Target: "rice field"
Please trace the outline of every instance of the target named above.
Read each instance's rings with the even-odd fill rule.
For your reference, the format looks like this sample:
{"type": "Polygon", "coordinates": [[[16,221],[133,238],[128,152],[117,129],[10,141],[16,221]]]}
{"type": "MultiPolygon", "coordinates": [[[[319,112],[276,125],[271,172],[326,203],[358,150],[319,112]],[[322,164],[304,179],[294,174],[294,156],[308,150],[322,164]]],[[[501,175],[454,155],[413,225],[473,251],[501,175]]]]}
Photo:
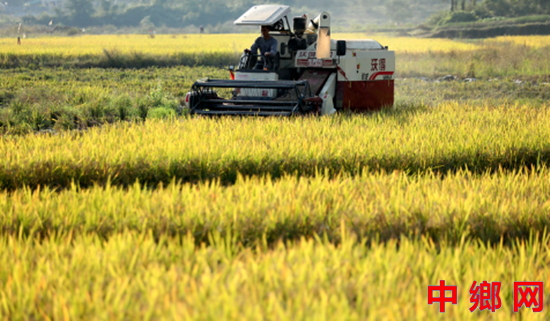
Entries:
{"type": "MultiPolygon", "coordinates": [[[[501,37],[489,40],[461,41],[372,36],[397,52],[399,77],[396,83],[396,105],[390,110],[373,114],[282,119],[190,117],[178,106],[194,79],[210,76],[221,78],[229,76],[217,65],[234,60],[256,35],[158,35],[51,37],[24,38],[20,47],[11,39],[0,38],[0,260],[0,320],[142,319],[319,320],[435,320],[440,318],[498,320],[544,320],[549,319],[550,129],[548,37],[501,37]],[[535,313],[525,307],[513,313],[513,281],[543,281],[546,294],[543,313],[535,313]],[[484,281],[502,281],[502,307],[495,312],[470,310],[470,285],[484,281]],[[458,305],[447,304],[444,316],[438,305],[427,305],[427,287],[441,281],[458,286],[458,305]],[[476,82],[436,81],[445,74],[479,78],[476,82]]],[[[364,34],[340,34],[334,38],[363,38],[364,34]]]]}
{"type": "MultiPolygon", "coordinates": [[[[48,67],[81,68],[137,68],[187,66],[224,66],[235,64],[243,50],[251,45],[257,36],[253,34],[203,35],[159,35],[152,38],[148,35],[86,35],[75,37],[47,37],[25,38],[19,46],[14,38],[0,38],[0,68],[14,68],[23,67],[33,69],[48,67]]],[[[423,39],[408,37],[390,37],[378,34],[351,33],[333,34],[333,39],[358,39],[373,38],[396,51],[398,77],[416,77],[420,76],[439,77],[448,74],[454,74],[464,77],[510,77],[519,75],[526,76],[547,77],[550,66],[546,57],[550,43],[550,38],[542,36],[526,37],[499,37],[495,39],[472,41],[457,41],[445,39],[423,39]]]]}
{"type": "Polygon", "coordinates": [[[268,249],[264,247],[246,248],[214,234],[212,246],[196,246],[192,236],[184,235],[174,238],[163,236],[157,238],[148,233],[126,233],[116,235],[106,240],[95,235],[56,234],[45,240],[9,235],[0,240],[0,259],[11,264],[0,266],[0,275],[3,285],[0,291],[0,312],[5,319],[149,319],[232,319],[377,320],[434,320],[444,318],[467,320],[546,320],[548,313],[536,313],[523,309],[518,313],[512,312],[513,280],[544,280],[547,292],[549,275],[548,238],[536,239],[507,246],[500,244],[489,246],[465,240],[458,245],[438,247],[427,239],[393,241],[368,246],[347,236],[338,246],[320,239],[305,239],[284,244],[280,242],[268,249]],[[487,311],[470,311],[469,290],[474,280],[502,281],[502,307],[494,313],[487,311]],[[445,315],[439,312],[437,305],[428,306],[426,302],[426,287],[441,278],[458,287],[458,305],[447,305],[445,315]]]}
{"type": "Polygon", "coordinates": [[[444,176],[431,173],[413,176],[400,172],[364,173],[355,177],[345,173],[331,179],[320,173],[313,177],[299,177],[288,175],[281,178],[239,176],[233,185],[223,185],[215,181],[208,181],[195,184],[171,182],[153,189],[138,183],[126,188],[107,183],[84,189],[74,184],[61,191],[46,187],[33,189],[22,188],[0,196],[0,231],[10,235],[35,235],[46,236],[59,233],[92,234],[106,238],[125,232],[150,233],[156,237],[192,234],[198,244],[202,242],[210,243],[211,234],[222,234],[247,247],[262,244],[271,245],[277,241],[295,241],[304,238],[325,237],[332,242],[339,243],[346,233],[367,241],[385,241],[402,237],[428,237],[437,242],[458,243],[465,237],[486,242],[509,244],[517,238],[528,239],[533,233],[543,234],[550,226],[550,171],[545,167],[530,172],[504,171],[475,175],[466,170],[444,176]]]}
{"type": "MultiPolygon", "coordinates": [[[[196,34],[156,35],[152,37],[147,34],[142,35],[85,35],[69,37],[56,37],[38,36],[21,39],[23,45],[19,45],[11,38],[0,38],[0,54],[28,54],[32,55],[53,54],[59,54],[71,57],[100,54],[105,49],[110,50],[115,49],[123,53],[139,52],[155,54],[172,54],[180,52],[193,53],[240,53],[245,48],[249,47],[259,35],[255,34],[196,34]]],[[[374,39],[387,46],[399,53],[424,53],[432,51],[455,52],[463,52],[477,50],[485,44],[502,43],[513,43],[538,48],[545,47],[550,44],[550,36],[503,36],[485,40],[467,41],[459,41],[447,39],[418,38],[410,37],[393,37],[382,34],[354,33],[333,33],[332,39],[374,39]]]]}
{"type": "MultiPolygon", "coordinates": [[[[73,57],[102,54],[103,50],[114,50],[124,53],[140,52],[152,54],[165,55],[180,53],[241,53],[244,48],[248,48],[258,36],[257,34],[192,34],[170,35],[157,35],[153,37],[146,35],[86,35],[71,37],[38,37],[21,39],[23,45],[18,45],[14,39],[8,38],[0,38],[0,55],[64,55],[68,57],[73,57]]],[[[334,33],[332,39],[374,39],[400,52],[420,53],[430,51],[470,51],[480,47],[474,43],[464,43],[440,39],[428,39],[397,37],[390,37],[378,34],[350,33],[334,33]]],[[[539,42],[533,40],[533,44],[539,42]]]]}
{"type": "Polygon", "coordinates": [[[204,119],[198,118],[150,121],[143,124],[123,123],[102,128],[93,128],[84,133],[79,132],[0,138],[0,187],[11,190],[27,185],[33,187],[39,186],[68,187],[74,180],[84,187],[110,180],[115,184],[129,185],[138,180],[149,184],[168,183],[173,179],[194,182],[219,178],[222,183],[233,183],[239,174],[279,177],[288,174],[311,176],[318,172],[333,176],[342,173],[358,174],[364,171],[404,171],[411,174],[432,171],[444,173],[465,169],[478,173],[503,169],[510,170],[542,166],[550,160],[550,115],[548,107],[511,106],[481,107],[454,103],[416,109],[412,108],[369,115],[340,116],[332,118],[263,119],[245,118],[204,119]]]}

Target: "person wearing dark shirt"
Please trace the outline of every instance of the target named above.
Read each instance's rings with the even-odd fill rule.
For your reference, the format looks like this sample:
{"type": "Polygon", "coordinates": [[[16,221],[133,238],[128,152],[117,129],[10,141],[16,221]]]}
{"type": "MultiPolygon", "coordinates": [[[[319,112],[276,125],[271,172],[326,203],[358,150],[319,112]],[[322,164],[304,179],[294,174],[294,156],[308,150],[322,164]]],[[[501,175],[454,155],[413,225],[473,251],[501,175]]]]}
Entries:
{"type": "Polygon", "coordinates": [[[250,53],[257,54],[258,48],[260,51],[260,56],[254,68],[255,69],[264,69],[267,67],[267,63],[274,58],[277,53],[277,49],[278,43],[276,39],[269,34],[269,26],[261,26],[261,32],[262,36],[258,37],[251,47],[251,49],[245,49],[245,53],[250,53]]]}

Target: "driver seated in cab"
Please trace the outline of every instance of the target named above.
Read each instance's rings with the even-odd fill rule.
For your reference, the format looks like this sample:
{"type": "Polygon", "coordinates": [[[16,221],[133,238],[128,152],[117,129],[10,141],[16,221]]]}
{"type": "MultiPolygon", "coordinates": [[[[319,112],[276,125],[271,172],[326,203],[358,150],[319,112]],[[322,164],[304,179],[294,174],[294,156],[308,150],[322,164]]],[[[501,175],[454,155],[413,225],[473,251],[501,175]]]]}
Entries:
{"type": "Polygon", "coordinates": [[[265,70],[271,69],[273,65],[273,60],[277,53],[277,49],[278,43],[276,39],[269,34],[270,28],[269,26],[261,26],[261,32],[262,36],[258,37],[253,44],[250,50],[245,48],[244,52],[247,54],[257,54],[258,48],[260,51],[260,56],[255,64],[254,69],[265,70]]]}

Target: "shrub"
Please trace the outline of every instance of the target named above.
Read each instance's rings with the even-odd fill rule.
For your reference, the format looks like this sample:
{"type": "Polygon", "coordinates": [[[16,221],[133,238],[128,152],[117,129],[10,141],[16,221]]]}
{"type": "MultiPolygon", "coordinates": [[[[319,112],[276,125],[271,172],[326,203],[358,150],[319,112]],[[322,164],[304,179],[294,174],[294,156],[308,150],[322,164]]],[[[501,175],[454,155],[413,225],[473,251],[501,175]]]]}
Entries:
{"type": "Polygon", "coordinates": [[[437,12],[428,18],[425,23],[427,26],[431,26],[434,27],[440,24],[440,21],[444,19],[448,16],[448,11],[441,11],[437,12]]]}
{"type": "Polygon", "coordinates": [[[171,109],[176,112],[178,105],[177,100],[173,97],[171,93],[164,91],[161,83],[159,82],[156,87],[150,89],[150,93],[148,97],[149,104],[151,108],[155,108],[160,107],[164,108],[171,109]]]}
{"type": "Polygon", "coordinates": [[[69,36],[73,36],[81,34],[81,30],[77,28],[71,28],[67,31],[67,35],[69,36]]]}

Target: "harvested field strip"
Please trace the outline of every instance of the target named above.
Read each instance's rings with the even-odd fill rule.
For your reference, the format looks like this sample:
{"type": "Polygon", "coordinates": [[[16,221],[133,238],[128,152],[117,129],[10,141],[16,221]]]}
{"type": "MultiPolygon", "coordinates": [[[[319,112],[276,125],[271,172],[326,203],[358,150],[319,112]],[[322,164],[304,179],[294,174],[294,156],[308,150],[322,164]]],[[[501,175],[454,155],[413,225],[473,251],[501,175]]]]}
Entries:
{"type": "MultiPolygon", "coordinates": [[[[434,320],[442,318],[437,305],[426,305],[426,288],[444,279],[448,285],[458,285],[458,305],[447,304],[445,317],[463,320],[509,320],[515,316],[524,320],[543,320],[548,318],[548,310],[537,314],[525,308],[513,314],[513,282],[520,280],[549,280],[550,249],[548,239],[519,242],[510,247],[499,245],[489,247],[465,241],[456,246],[437,247],[425,239],[393,241],[385,245],[377,243],[367,247],[348,236],[339,246],[311,239],[285,245],[278,243],[272,250],[243,248],[236,243],[217,237],[217,243],[209,247],[195,246],[195,241],[189,236],[154,239],[150,234],[125,232],[106,241],[94,235],[59,234],[45,240],[8,236],[0,239],[0,260],[9,264],[0,264],[0,315],[6,320],[29,319],[202,319],[223,319],[256,320],[260,319],[363,320],[434,320]],[[470,312],[469,290],[474,280],[479,284],[482,280],[503,282],[500,293],[502,307],[494,313],[479,311],[470,312]]],[[[545,282],[545,293],[550,290],[549,283],[545,282]]]]}
{"type": "MultiPolygon", "coordinates": [[[[52,130],[58,132],[68,129],[83,129],[108,123],[123,121],[139,121],[143,119],[157,118],[184,113],[178,106],[184,105],[184,97],[196,80],[205,77],[226,78],[230,75],[227,70],[210,67],[176,67],[170,68],[126,69],[63,69],[45,68],[36,70],[22,69],[12,69],[0,70],[0,134],[19,135],[34,132],[52,130]],[[160,109],[168,112],[163,115],[155,112],[160,109]]],[[[396,108],[424,105],[434,106],[449,101],[458,102],[481,106],[495,106],[505,104],[512,106],[519,102],[532,107],[547,105],[550,95],[550,83],[544,83],[544,79],[535,79],[528,77],[511,77],[507,79],[485,81],[463,82],[459,80],[438,82],[437,78],[411,79],[399,79],[396,83],[396,108]]],[[[495,68],[501,71],[505,69],[495,68]]]]}
{"type": "Polygon", "coordinates": [[[384,174],[366,174],[354,178],[344,175],[331,180],[325,177],[307,178],[286,177],[276,181],[266,178],[240,178],[233,186],[223,186],[217,183],[173,184],[153,190],[145,188],[137,184],[126,189],[111,186],[83,189],[73,188],[63,191],[21,189],[11,193],[0,194],[0,232],[5,235],[30,234],[49,235],[53,233],[94,234],[107,238],[123,231],[151,232],[154,236],[192,234],[199,242],[207,242],[212,233],[228,234],[247,246],[264,242],[287,241],[322,234],[335,243],[342,239],[342,228],[362,239],[386,240],[403,236],[426,236],[438,242],[443,241],[457,242],[465,235],[478,240],[496,242],[502,239],[508,243],[517,238],[527,239],[531,233],[546,231],[550,226],[550,170],[542,169],[538,174],[505,173],[474,175],[466,171],[442,177],[435,175],[409,176],[402,173],[384,174]]]}
{"type": "Polygon", "coordinates": [[[68,187],[75,180],[83,187],[106,183],[109,179],[113,185],[130,185],[138,180],[152,186],[161,183],[168,183],[174,179],[189,182],[218,179],[223,183],[233,183],[239,174],[278,177],[288,174],[312,176],[319,172],[332,176],[342,173],[358,174],[363,171],[398,170],[412,174],[432,171],[445,173],[466,169],[478,173],[508,169],[539,168],[550,163],[550,113],[548,107],[534,107],[518,105],[504,105],[496,107],[478,107],[449,103],[433,108],[402,109],[368,115],[340,116],[327,118],[257,119],[226,118],[214,119],[194,118],[166,121],[149,121],[142,124],[121,124],[96,128],[83,132],[67,132],[57,135],[0,136],[0,188],[11,190],[24,186],[35,188],[39,186],[68,187]]]}

